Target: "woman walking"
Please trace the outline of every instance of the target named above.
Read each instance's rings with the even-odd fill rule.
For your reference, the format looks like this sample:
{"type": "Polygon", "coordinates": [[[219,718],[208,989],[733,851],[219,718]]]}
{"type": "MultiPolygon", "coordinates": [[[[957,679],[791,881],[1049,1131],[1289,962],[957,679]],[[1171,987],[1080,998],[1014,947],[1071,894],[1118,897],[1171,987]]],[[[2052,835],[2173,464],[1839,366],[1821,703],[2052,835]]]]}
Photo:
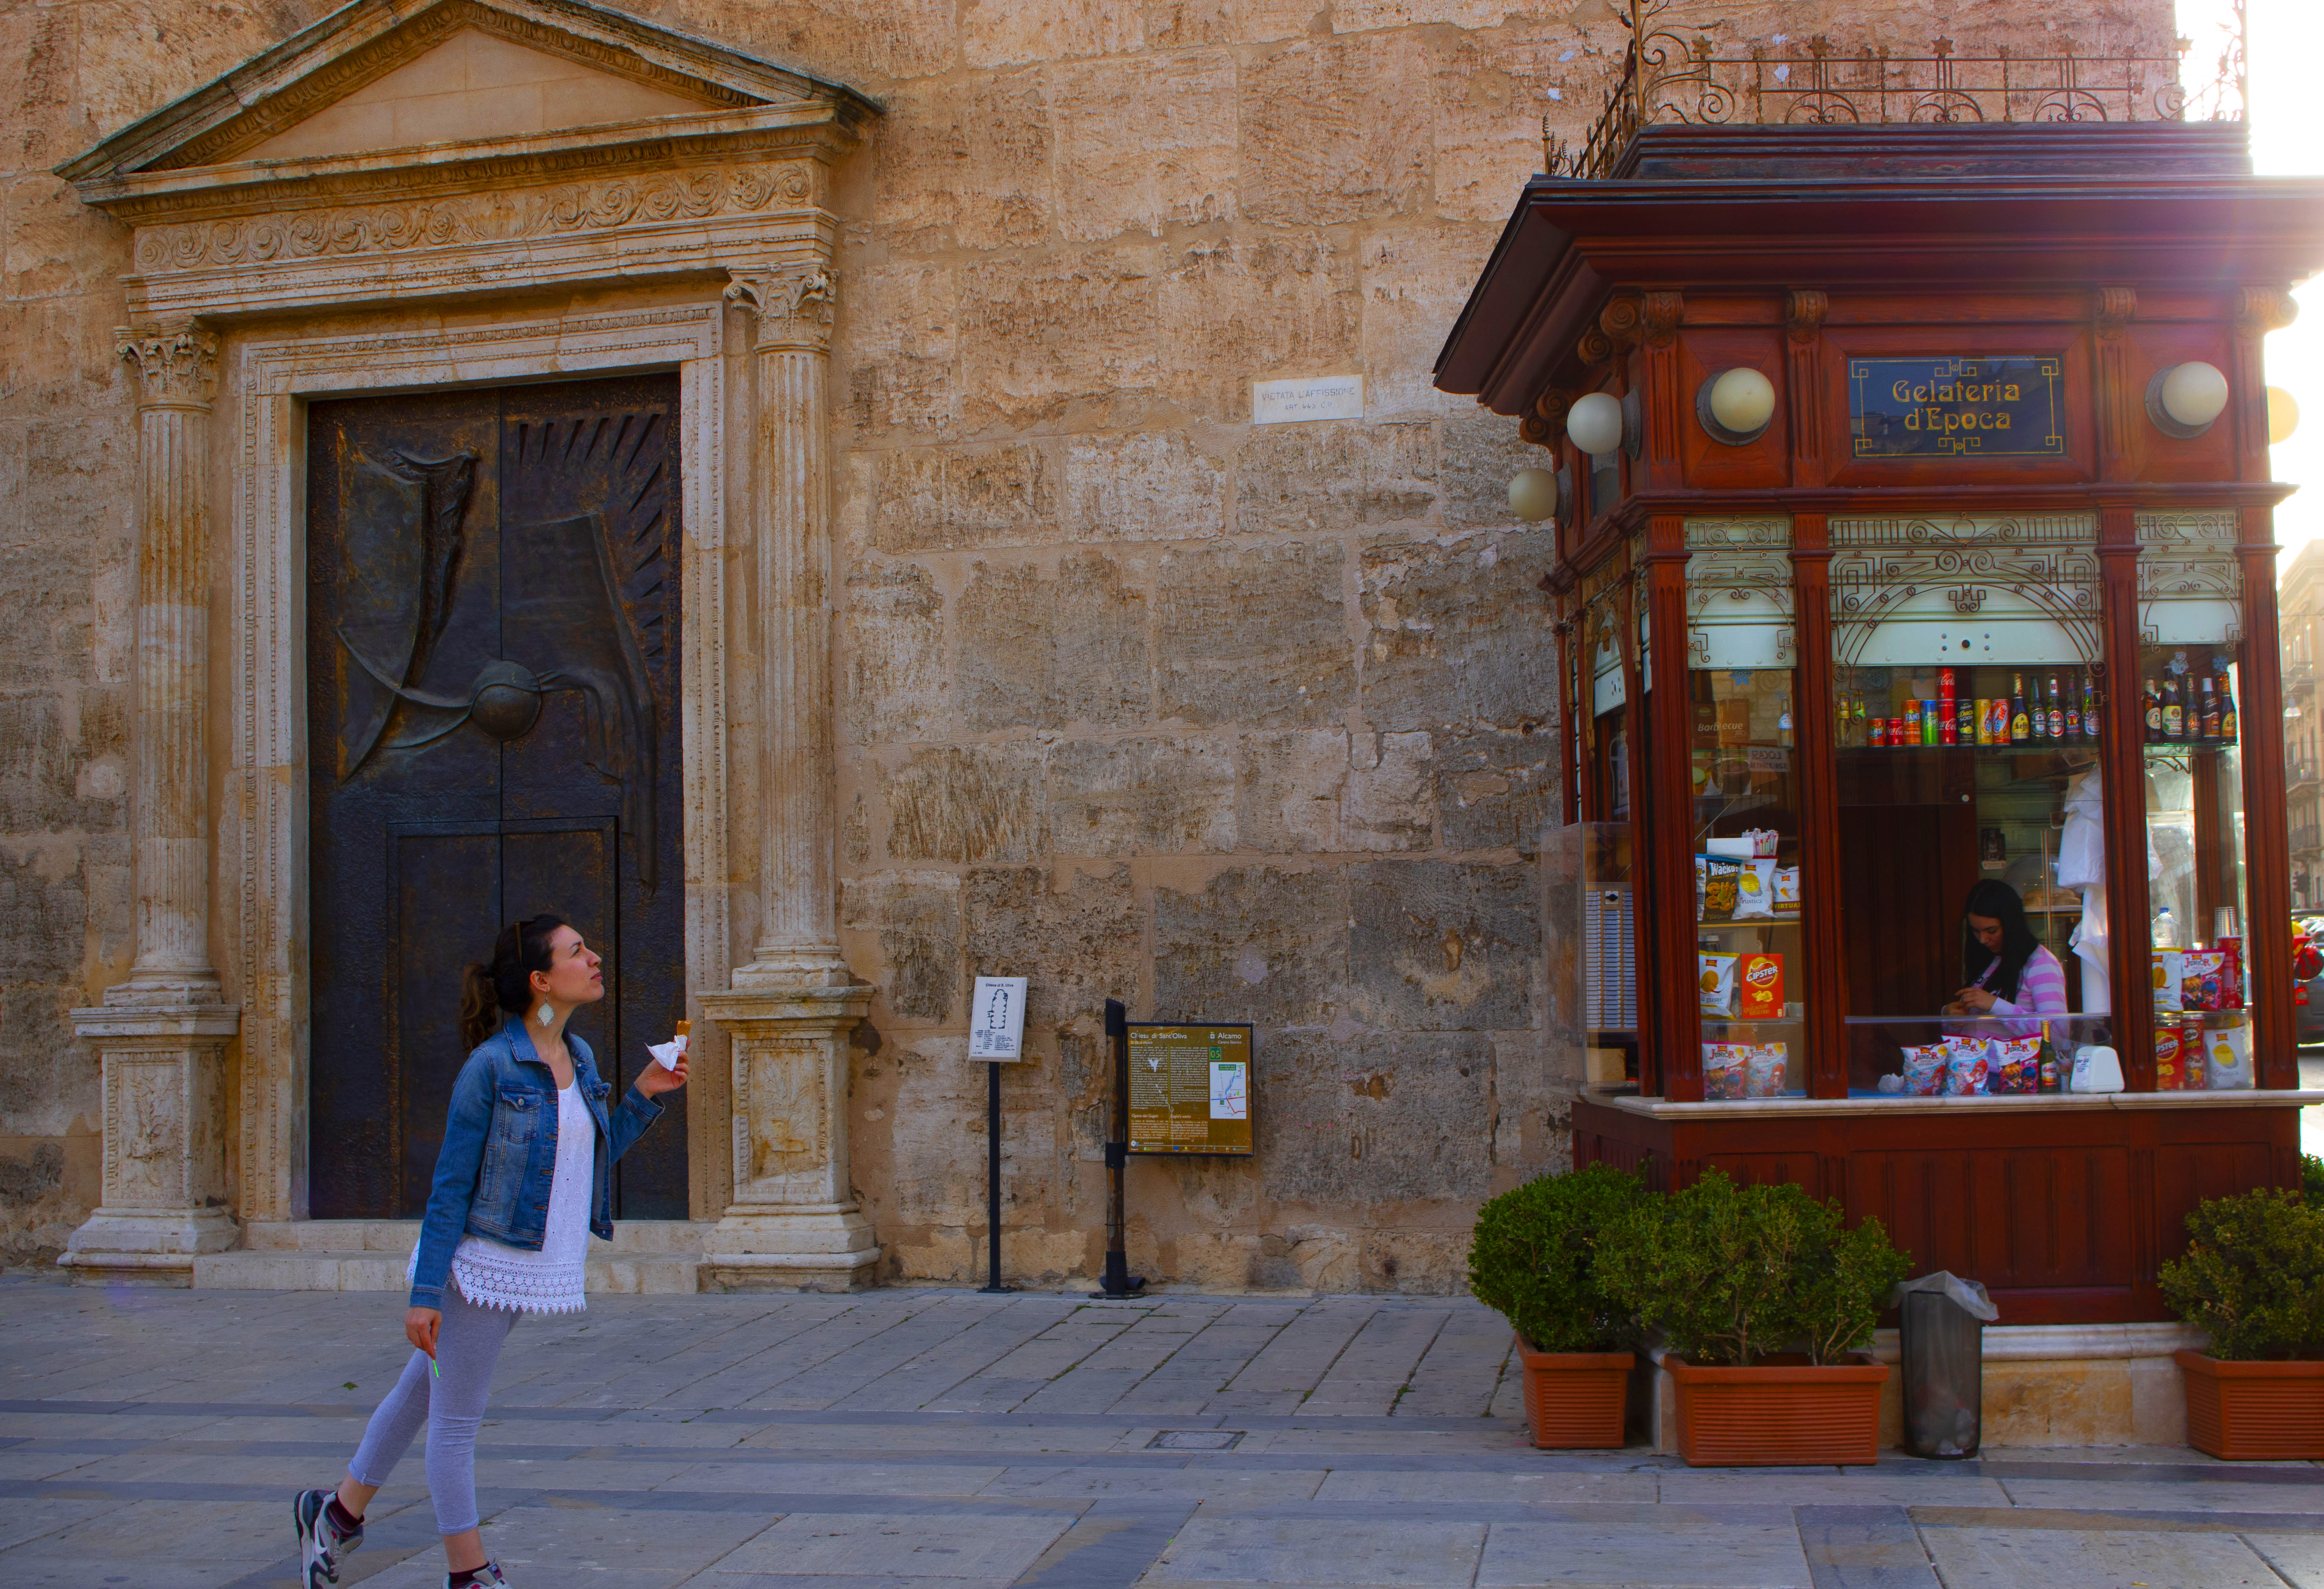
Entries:
{"type": "Polygon", "coordinates": [[[456,1082],[411,1274],[405,1333],[416,1349],[398,1383],[374,1413],[338,1489],[303,1491],[294,1503],[304,1589],[337,1583],[339,1565],[361,1544],[365,1507],[425,1424],[427,1480],[447,1562],[447,1589],[506,1584],[480,1543],[473,1448],[497,1355],[520,1314],[581,1310],[588,1236],[611,1237],[610,1168],[662,1112],[655,1099],[687,1079],[683,1051],[671,1067],[650,1064],[611,1112],[587,1045],[564,1030],[573,1011],[604,998],[601,961],[574,928],[546,914],[508,927],[498,937],[491,965],[469,965],[463,984],[462,1036],[472,1050],[456,1082]]]}

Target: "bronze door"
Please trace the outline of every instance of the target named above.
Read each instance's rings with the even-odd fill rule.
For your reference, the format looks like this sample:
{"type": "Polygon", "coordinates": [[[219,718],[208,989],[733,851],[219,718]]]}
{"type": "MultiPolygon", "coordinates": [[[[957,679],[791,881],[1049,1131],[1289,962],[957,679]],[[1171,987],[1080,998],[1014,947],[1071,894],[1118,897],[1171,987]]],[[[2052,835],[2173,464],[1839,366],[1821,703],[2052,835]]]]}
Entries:
{"type": "MultiPolygon", "coordinates": [[[[466,1056],[456,1022],[462,966],[488,957],[502,924],[547,910],[568,919],[604,956],[607,997],[572,1022],[619,1095],[684,1011],[678,687],[679,523],[674,377],[653,376],[315,403],[309,411],[308,657],[311,905],[310,1213],[315,1218],[417,1217],[425,1206],[452,1084],[466,1056]]],[[[687,1215],[685,1131],[676,1110],[617,1167],[613,1206],[617,1218],[683,1218],[687,1215]]]]}

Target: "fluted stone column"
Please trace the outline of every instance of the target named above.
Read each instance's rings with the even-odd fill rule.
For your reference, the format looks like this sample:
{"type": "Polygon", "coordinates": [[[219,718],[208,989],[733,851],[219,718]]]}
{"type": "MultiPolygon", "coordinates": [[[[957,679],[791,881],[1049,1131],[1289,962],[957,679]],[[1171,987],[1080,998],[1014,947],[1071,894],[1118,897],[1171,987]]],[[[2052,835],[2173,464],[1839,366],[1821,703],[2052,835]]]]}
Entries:
{"type": "Polygon", "coordinates": [[[138,396],[138,561],[131,832],[136,911],[135,957],[128,980],[107,990],[102,1008],[75,1011],[77,1034],[97,1044],[103,1070],[103,1201],[61,1256],[77,1279],[190,1284],[194,1255],[230,1246],[237,1233],[227,1206],[223,1049],[236,1030],[237,1009],[222,1002],[208,945],[211,828],[206,745],[208,679],[207,464],[217,338],[198,325],[121,332],[120,355],[134,365],[138,396]]]}
{"type": "Polygon", "coordinates": [[[706,1013],[727,1030],[733,1061],[733,1201],[706,1243],[706,1280],[727,1288],[853,1289],[870,1282],[881,1249],[851,1193],[847,1150],[848,1035],[867,1012],[872,989],[853,981],[838,952],[836,915],[835,736],[830,659],[832,638],[828,360],[835,285],[829,269],[816,263],[735,279],[727,294],[753,317],[752,463],[752,614],[758,653],[761,927],[751,961],[733,973],[732,987],[702,994],[706,1013]]]}

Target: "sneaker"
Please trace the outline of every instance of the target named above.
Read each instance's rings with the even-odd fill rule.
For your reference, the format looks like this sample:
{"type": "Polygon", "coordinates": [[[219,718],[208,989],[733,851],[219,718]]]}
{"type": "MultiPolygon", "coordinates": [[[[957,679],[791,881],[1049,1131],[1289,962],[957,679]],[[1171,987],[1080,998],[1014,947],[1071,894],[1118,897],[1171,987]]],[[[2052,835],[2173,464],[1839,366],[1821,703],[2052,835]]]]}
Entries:
{"type": "Polygon", "coordinates": [[[446,1589],[506,1589],[507,1582],[496,1563],[489,1561],[471,1573],[447,1574],[446,1589]]]}
{"type": "Polygon", "coordinates": [[[336,1492],[319,1489],[300,1492],[293,1504],[299,1542],[302,1589],[316,1589],[338,1581],[339,1566],[346,1557],[360,1547],[364,1537],[360,1525],[350,1534],[341,1534],[327,1512],[336,1492]]]}

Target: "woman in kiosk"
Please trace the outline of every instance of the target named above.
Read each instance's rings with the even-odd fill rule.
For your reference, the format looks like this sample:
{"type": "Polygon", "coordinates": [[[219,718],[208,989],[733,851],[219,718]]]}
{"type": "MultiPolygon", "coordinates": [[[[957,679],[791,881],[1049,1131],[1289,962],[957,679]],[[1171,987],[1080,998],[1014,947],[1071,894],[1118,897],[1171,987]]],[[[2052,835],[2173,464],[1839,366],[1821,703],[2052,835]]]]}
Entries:
{"type": "MultiPolygon", "coordinates": [[[[1967,982],[1941,1012],[1950,1017],[2051,1017],[2067,1014],[2067,986],[2063,966],[2051,951],[2038,942],[2029,925],[2021,898],[2015,889],[1996,879],[1978,881],[1969,892],[1964,909],[1962,971],[1967,982]]],[[[2043,1021],[2030,1018],[1979,1028],[1983,1035],[2015,1038],[2041,1035],[2043,1021]]]]}

